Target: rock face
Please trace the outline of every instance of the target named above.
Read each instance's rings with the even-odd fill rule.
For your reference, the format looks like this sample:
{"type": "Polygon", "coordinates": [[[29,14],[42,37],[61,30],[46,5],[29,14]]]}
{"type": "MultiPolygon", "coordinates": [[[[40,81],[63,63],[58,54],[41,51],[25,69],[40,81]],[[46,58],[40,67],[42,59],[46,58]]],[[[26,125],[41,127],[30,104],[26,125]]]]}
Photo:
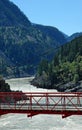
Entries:
{"type": "Polygon", "coordinates": [[[37,87],[38,88],[51,89],[51,81],[48,79],[44,77],[46,76],[41,76],[39,77],[37,79],[37,77],[32,80],[31,83],[33,85],[37,87]]]}
{"type": "Polygon", "coordinates": [[[42,88],[46,89],[44,88],[49,89],[55,89],[60,92],[82,92],[82,81],[79,81],[79,82],[75,84],[76,83],[71,82],[64,84],[60,84],[52,85],[50,80],[48,78],[44,78],[46,77],[42,75],[43,76],[35,77],[31,82],[31,84],[39,88],[42,88]]]}
{"type": "Polygon", "coordinates": [[[82,92],[82,81],[79,81],[79,82],[75,84],[76,83],[71,82],[64,84],[56,86],[55,89],[56,89],[60,92],[82,92]]]}
{"type": "Polygon", "coordinates": [[[6,81],[2,78],[0,78],[0,92],[11,92],[9,84],[5,82],[6,81]]]}
{"type": "Polygon", "coordinates": [[[17,90],[18,91],[14,91],[10,89],[10,85],[7,83],[6,83],[4,79],[0,77],[0,92],[7,92],[11,92],[13,94],[9,94],[7,93],[3,96],[5,97],[1,96],[3,94],[1,93],[0,94],[1,98],[0,96],[0,103],[3,102],[4,103],[5,102],[9,103],[9,102],[13,103],[17,101],[24,100],[29,100],[29,98],[26,98],[28,97],[24,94],[22,93],[24,92],[17,90]],[[16,96],[13,92],[16,92],[17,94],[16,96]],[[17,96],[18,94],[18,98],[17,96]],[[4,99],[4,100],[3,101],[3,99],[4,99]]]}

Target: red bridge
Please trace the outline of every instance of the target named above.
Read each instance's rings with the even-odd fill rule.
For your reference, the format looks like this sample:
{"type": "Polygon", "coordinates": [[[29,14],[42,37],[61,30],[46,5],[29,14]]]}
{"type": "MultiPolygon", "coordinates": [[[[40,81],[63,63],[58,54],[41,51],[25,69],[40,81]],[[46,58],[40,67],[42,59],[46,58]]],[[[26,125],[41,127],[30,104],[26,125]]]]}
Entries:
{"type": "Polygon", "coordinates": [[[0,92],[0,115],[6,114],[9,113],[17,113],[26,114],[29,116],[27,117],[33,116],[39,114],[61,114],[63,118],[73,115],[82,115],[82,92],[72,93],[62,93],[46,92],[48,93],[42,92],[31,92],[33,93],[29,92],[25,93],[19,92],[0,92]]]}

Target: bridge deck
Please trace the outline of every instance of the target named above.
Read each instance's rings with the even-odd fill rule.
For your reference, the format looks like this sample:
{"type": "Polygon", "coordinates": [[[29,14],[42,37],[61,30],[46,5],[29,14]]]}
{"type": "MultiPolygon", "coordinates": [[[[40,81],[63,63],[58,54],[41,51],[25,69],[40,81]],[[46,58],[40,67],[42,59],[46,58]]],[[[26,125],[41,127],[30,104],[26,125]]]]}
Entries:
{"type": "Polygon", "coordinates": [[[27,116],[31,116],[39,114],[62,114],[62,117],[66,117],[72,115],[82,115],[82,93],[27,93],[15,92],[11,93],[13,92],[8,93],[4,92],[5,93],[1,92],[0,95],[0,114],[11,113],[25,113],[29,115],[27,116]]]}

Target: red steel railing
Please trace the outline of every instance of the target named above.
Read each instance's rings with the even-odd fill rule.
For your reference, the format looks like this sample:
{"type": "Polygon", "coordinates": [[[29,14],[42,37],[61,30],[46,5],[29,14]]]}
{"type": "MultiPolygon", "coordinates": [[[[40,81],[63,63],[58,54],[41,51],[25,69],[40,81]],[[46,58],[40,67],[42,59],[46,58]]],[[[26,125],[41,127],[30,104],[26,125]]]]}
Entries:
{"type": "Polygon", "coordinates": [[[20,92],[0,92],[0,114],[3,115],[1,114],[12,113],[25,113],[29,115],[27,116],[33,116],[39,114],[61,114],[63,118],[71,115],[82,115],[82,92],[70,93],[66,93],[50,92],[28,92],[24,93],[20,92]]]}

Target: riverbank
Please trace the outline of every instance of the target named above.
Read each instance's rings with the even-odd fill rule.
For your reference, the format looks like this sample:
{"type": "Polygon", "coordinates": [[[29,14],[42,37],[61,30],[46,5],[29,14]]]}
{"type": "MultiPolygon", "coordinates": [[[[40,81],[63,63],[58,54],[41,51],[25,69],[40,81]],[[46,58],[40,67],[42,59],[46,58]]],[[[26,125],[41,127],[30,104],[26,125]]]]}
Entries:
{"type": "Polygon", "coordinates": [[[0,92],[11,92],[10,85],[7,83],[6,83],[4,78],[0,77],[0,92]]]}
{"type": "MultiPolygon", "coordinates": [[[[16,82],[16,79],[9,79],[5,80],[4,78],[0,77],[0,90],[1,94],[0,92],[1,99],[0,97],[0,103],[3,102],[1,103],[5,102],[9,102],[13,103],[17,101],[19,101],[23,99],[25,100],[29,100],[25,94],[24,94],[22,90],[17,89],[17,90],[12,89],[10,83],[9,85],[8,80],[13,80],[11,81],[15,80],[16,82]],[[16,96],[19,95],[18,97],[16,96]],[[5,96],[3,96],[3,95],[4,95],[5,96]],[[4,97],[4,100],[3,98],[4,97]]],[[[4,112],[2,115],[5,114],[4,112]]],[[[30,78],[29,79],[30,81],[30,78]]],[[[20,80],[21,80],[21,79],[20,78],[20,80]]]]}
{"type": "Polygon", "coordinates": [[[48,79],[43,76],[38,76],[40,77],[35,77],[31,82],[31,84],[37,87],[37,88],[50,89],[55,89],[60,92],[82,92],[82,81],[78,81],[77,83],[71,82],[66,83],[52,84],[50,79],[48,79]]]}

